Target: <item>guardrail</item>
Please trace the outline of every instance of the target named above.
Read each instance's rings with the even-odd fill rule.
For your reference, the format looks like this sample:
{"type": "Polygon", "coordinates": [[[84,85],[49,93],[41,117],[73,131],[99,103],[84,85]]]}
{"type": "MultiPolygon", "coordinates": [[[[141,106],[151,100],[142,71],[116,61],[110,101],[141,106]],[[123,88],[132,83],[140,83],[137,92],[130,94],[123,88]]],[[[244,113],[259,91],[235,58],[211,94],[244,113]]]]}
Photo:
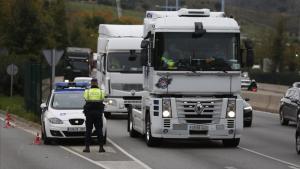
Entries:
{"type": "Polygon", "coordinates": [[[268,84],[259,83],[258,86],[258,91],[256,92],[244,91],[243,90],[241,94],[243,98],[249,98],[250,100],[249,102],[253,108],[257,110],[266,111],[274,113],[278,113],[280,106],[280,101],[281,99],[284,95],[289,86],[278,85],[268,84]]]}

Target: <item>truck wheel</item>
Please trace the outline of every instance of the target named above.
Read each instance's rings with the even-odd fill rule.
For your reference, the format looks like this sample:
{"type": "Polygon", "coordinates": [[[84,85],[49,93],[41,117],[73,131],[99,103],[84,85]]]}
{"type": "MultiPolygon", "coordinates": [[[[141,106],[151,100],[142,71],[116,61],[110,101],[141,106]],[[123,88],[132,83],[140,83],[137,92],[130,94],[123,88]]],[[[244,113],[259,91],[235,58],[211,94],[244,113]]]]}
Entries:
{"type": "Polygon", "coordinates": [[[296,151],[299,156],[300,154],[300,134],[297,133],[296,136],[296,151]]]}
{"type": "Polygon", "coordinates": [[[244,127],[251,127],[252,125],[252,121],[244,121],[244,127]]]}
{"type": "Polygon", "coordinates": [[[128,114],[128,130],[130,137],[138,137],[139,135],[139,134],[133,127],[133,117],[131,112],[129,113],[128,114]]]}
{"type": "Polygon", "coordinates": [[[152,137],[151,130],[151,122],[149,112],[146,116],[146,120],[145,129],[146,132],[145,137],[146,142],[149,147],[154,147],[160,145],[161,141],[161,139],[156,138],[152,137]]]}
{"type": "Polygon", "coordinates": [[[284,118],[284,114],[281,108],[279,115],[280,117],[280,124],[283,125],[288,125],[289,122],[290,121],[284,118]]]}
{"type": "Polygon", "coordinates": [[[239,145],[240,139],[241,138],[236,138],[234,139],[226,139],[222,140],[224,146],[227,147],[237,147],[239,145]]]}
{"type": "Polygon", "coordinates": [[[104,116],[108,119],[112,118],[111,117],[111,112],[104,112],[104,116]]]}

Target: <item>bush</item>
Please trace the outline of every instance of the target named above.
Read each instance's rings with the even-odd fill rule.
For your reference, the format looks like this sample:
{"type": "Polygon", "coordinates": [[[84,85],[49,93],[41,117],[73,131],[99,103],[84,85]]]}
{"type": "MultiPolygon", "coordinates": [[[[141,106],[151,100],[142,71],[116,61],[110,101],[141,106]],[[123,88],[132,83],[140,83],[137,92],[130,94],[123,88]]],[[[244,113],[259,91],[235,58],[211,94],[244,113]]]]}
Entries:
{"type": "Polygon", "coordinates": [[[256,72],[250,72],[250,77],[254,79],[258,82],[263,83],[275,84],[286,85],[291,86],[294,82],[299,81],[300,81],[300,77],[299,73],[295,72],[290,72],[274,73],[256,72]]]}
{"type": "Polygon", "coordinates": [[[25,109],[24,102],[24,98],[20,96],[7,97],[5,96],[0,96],[0,109],[4,111],[8,111],[9,113],[14,114],[18,116],[34,122],[39,122],[39,116],[38,116],[32,112],[26,111],[25,109]]]}

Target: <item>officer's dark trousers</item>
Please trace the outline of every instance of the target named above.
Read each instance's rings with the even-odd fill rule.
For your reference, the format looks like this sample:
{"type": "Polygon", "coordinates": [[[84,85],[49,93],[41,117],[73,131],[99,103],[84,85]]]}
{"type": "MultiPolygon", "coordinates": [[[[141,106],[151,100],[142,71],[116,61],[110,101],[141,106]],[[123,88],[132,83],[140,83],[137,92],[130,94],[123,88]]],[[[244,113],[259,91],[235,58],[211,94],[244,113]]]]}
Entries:
{"type": "Polygon", "coordinates": [[[97,136],[98,138],[99,145],[103,145],[104,143],[103,133],[102,128],[103,128],[102,113],[97,113],[87,112],[86,115],[86,126],[85,141],[85,145],[88,146],[91,144],[92,140],[91,138],[93,126],[95,127],[97,136]]]}

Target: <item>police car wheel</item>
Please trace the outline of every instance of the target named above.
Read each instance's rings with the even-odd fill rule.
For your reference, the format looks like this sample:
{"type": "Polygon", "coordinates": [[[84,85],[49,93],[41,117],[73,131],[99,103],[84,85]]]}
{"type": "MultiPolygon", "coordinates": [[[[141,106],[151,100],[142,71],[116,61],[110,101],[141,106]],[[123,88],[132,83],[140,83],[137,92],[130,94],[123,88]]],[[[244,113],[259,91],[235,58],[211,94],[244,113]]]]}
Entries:
{"type": "Polygon", "coordinates": [[[300,134],[297,134],[296,137],[296,151],[299,156],[300,154],[300,134]]]}
{"type": "Polygon", "coordinates": [[[42,133],[42,139],[45,145],[50,145],[52,143],[51,139],[47,137],[45,129],[45,128],[44,126],[42,133]]]}
{"type": "Polygon", "coordinates": [[[154,147],[160,145],[161,139],[156,138],[152,137],[151,130],[151,122],[149,113],[147,113],[146,118],[146,126],[145,124],[146,131],[145,138],[146,142],[149,147],[154,147]]]}

